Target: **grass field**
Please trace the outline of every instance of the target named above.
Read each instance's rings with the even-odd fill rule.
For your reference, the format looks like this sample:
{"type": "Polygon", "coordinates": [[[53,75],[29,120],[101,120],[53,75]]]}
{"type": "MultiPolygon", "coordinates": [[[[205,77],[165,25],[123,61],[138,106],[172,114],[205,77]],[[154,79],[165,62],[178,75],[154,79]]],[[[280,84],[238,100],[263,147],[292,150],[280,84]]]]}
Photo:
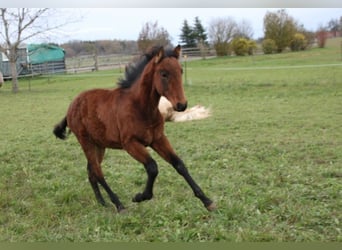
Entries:
{"type": "Polygon", "coordinates": [[[20,93],[12,95],[10,83],[6,83],[0,90],[0,242],[37,241],[51,242],[60,241],[84,242],[111,241],[137,242],[150,241],[164,242],[233,241],[341,241],[342,173],[342,68],[340,45],[341,39],[331,40],[326,49],[313,49],[309,51],[264,56],[219,58],[188,62],[185,90],[190,106],[200,103],[211,108],[213,113],[209,119],[191,122],[166,124],[166,133],[174,147],[188,167],[194,178],[208,195],[217,203],[218,211],[208,213],[180,176],[155,154],[151,152],[159,164],[160,173],[155,184],[155,197],[151,201],[138,204],[130,202],[133,195],[143,189],[146,177],[143,167],[122,151],[107,150],[103,168],[107,181],[128,208],[128,213],[124,215],[117,214],[113,206],[101,207],[97,203],[87,179],[85,158],[74,136],[65,141],[55,139],[52,133],[53,125],[63,117],[70,102],[80,91],[96,87],[112,87],[121,75],[113,71],[105,71],[86,74],[35,78],[20,80],[20,93]]]}

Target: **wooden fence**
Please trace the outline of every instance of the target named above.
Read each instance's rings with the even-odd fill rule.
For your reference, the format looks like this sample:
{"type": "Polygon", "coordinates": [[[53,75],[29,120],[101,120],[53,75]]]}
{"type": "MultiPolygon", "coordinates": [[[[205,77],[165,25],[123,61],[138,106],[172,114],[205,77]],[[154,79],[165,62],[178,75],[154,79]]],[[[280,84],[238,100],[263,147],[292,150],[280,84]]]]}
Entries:
{"type": "MultiPolygon", "coordinates": [[[[137,54],[127,55],[129,54],[122,54],[100,55],[99,56],[92,54],[94,55],[84,55],[70,58],[66,58],[66,71],[69,73],[74,73],[94,71],[98,70],[111,69],[115,69],[119,68],[123,71],[126,65],[134,59],[134,58],[138,56],[137,54]]],[[[188,48],[182,48],[182,56],[181,60],[188,60],[208,57],[215,56],[215,51],[210,49],[188,48]]]]}
{"type": "Polygon", "coordinates": [[[77,73],[81,72],[101,70],[108,69],[114,69],[118,68],[123,70],[126,64],[133,60],[136,55],[110,54],[112,55],[95,56],[97,55],[86,55],[75,57],[70,58],[66,58],[66,67],[68,73],[77,73]]]}

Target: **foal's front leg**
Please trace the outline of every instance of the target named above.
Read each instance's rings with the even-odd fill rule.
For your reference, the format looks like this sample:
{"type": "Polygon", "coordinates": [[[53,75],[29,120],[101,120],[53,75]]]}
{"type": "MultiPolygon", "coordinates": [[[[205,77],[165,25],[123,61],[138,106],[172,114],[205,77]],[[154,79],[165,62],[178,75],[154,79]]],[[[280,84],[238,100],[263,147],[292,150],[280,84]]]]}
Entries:
{"type": "Polygon", "coordinates": [[[136,141],[132,141],[129,143],[125,144],[124,148],[131,156],[144,165],[147,175],[148,175],[146,185],[144,191],[141,193],[136,194],[133,198],[133,202],[139,202],[152,199],[153,195],[153,188],[154,182],[158,174],[158,168],[156,163],[153,159],[149,154],[144,145],[143,145],[136,141]]]}
{"type": "Polygon", "coordinates": [[[183,177],[193,190],[195,196],[201,200],[204,205],[207,209],[207,210],[212,211],[216,209],[216,206],[214,202],[207,197],[198,185],[193,179],[185,166],[185,165],[181,159],[176,155],[171,145],[165,135],[151,145],[152,147],[159,155],[173,166],[179,174],[183,176],[183,177]]]}

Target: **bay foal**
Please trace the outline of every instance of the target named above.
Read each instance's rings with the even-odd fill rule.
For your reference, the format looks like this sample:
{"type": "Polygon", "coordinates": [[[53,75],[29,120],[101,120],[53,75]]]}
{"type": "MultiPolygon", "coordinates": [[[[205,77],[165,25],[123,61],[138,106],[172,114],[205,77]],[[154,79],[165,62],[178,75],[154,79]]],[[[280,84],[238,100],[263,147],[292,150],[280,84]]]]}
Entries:
{"type": "Polygon", "coordinates": [[[215,205],[203,192],[193,179],[181,159],[176,154],[164,133],[164,121],[158,109],[159,101],[162,95],[169,100],[176,111],[184,111],[187,106],[182,84],[182,69],[178,60],[182,49],[178,46],[168,51],[162,47],[154,47],[148,52],[132,67],[126,73],[125,79],[119,80],[119,87],[115,89],[97,89],[86,91],[78,95],[72,102],[65,117],[54,128],[53,132],[60,139],[66,139],[66,126],[77,138],[87,159],[88,177],[96,198],[101,204],[106,205],[98,184],[102,186],[107,193],[119,212],[125,209],[118,196],[111,189],[105,179],[101,169],[101,164],[106,148],[123,149],[135,159],[144,165],[147,173],[147,181],[144,191],[134,196],[133,201],[139,202],[151,199],[153,195],[153,185],[158,173],[157,165],[148,152],[146,146],[150,147],[175,168],[178,173],[183,176],[192,189],[195,196],[199,198],[206,208],[210,211],[215,209],[215,205]]]}

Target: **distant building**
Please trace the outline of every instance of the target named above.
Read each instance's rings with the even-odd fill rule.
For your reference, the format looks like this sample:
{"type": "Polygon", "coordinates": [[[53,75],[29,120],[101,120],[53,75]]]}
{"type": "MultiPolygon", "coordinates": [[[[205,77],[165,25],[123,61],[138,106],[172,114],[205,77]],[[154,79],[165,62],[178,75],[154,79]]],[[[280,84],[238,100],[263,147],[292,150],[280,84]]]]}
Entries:
{"type": "MultiPolygon", "coordinates": [[[[17,68],[18,75],[39,74],[49,74],[62,73],[66,72],[65,59],[65,53],[64,49],[60,47],[55,45],[45,44],[31,44],[29,45],[21,46],[18,51],[17,68]]],[[[11,78],[11,71],[10,64],[8,59],[4,53],[0,53],[0,72],[2,72],[4,78],[11,78]]]]}
{"type": "Polygon", "coordinates": [[[30,68],[30,69],[33,74],[48,74],[63,73],[66,71],[65,60],[65,53],[64,49],[60,47],[55,45],[45,44],[31,44],[27,46],[30,68]]]}
{"type": "MultiPolygon", "coordinates": [[[[18,57],[16,65],[17,65],[17,71],[19,75],[27,74],[29,73],[28,68],[28,57],[27,50],[26,46],[20,46],[18,50],[18,57]]],[[[11,71],[9,59],[7,57],[2,51],[0,54],[0,70],[2,74],[5,79],[11,77],[11,71]]]]}

